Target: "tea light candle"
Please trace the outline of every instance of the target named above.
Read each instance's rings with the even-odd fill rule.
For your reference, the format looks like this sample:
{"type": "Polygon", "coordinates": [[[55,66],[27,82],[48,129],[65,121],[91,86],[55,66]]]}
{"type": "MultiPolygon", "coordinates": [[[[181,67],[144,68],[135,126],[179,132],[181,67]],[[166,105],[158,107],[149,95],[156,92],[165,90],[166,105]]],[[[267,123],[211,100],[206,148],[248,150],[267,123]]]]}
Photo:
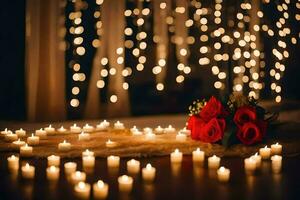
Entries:
{"type": "Polygon", "coordinates": [[[90,134],[89,133],[81,132],[78,136],[78,140],[81,141],[86,141],[90,140],[90,134]]]}
{"type": "Polygon", "coordinates": [[[115,123],[114,124],[114,129],[121,130],[125,129],[124,124],[118,121],[115,123]]]}
{"type": "Polygon", "coordinates": [[[15,146],[20,147],[25,145],[26,143],[25,142],[20,140],[19,138],[17,141],[14,141],[12,142],[15,146]]]}
{"type": "Polygon", "coordinates": [[[71,174],[71,179],[74,184],[81,182],[86,180],[86,173],[78,171],[74,172],[71,174]]]}
{"type": "Polygon", "coordinates": [[[19,157],[18,157],[14,155],[11,156],[7,158],[8,164],[8,168],[14,170],[18,170],[19,168],[19,157]]]}
{"type": "Polygon", "coordinates": [[[123,192],[130,192],[132,189],[133,182],[133,178],[129,176],[125,175],[123,175],[119,177],[118,180],[119,186],[119,190],[123,192]]]}
{"type": "Polygon", "coordinates": [[[75,172],[76,172],[77,164],[74,162],[68,162],[64,164],[65,174],[69,175],[75,172]]]}
{"type": "Polygon", "coordinates": [[[26,179],[30,179],[34,178],[35,174],[35,167],[30,165],[27,163],[26,164],[26,165],[21,168],[22,177],[26,179]]]}
{"type": "Polygon", "coordinates": [[[134,126],[130,129],[131,133],[137,132],[135,131],[138,131],[138,128],[135,126],[134,126]]]}
{"type": "Polygon", "coordinates": [[[82,152],[82,157],[89,156],[94,156],[94,152],[87,149],[86,150],[82,152]]]}
{"type": "Polygon", "coordinates": [[[260,148],[259,151],[260,155],[262,158],[263,159],[268,159],[269,158],[271,153],[271,149],[266,146],[264,148],[260,148]]]}
{"type": "Polygon", "coordinates": [[[108,120],[104,120],[100,123],[103,124],[107,129],[110,125],[110,122],[106,121],[108,120]]]}
{"type": "Polygon", "coordinates": [[[189,130],[185,127],[184,128],[179,131],[179,132],[188,136],[191,134],[191,131],[189,130]]]}
{"type": "Polygon", "coordinates": [[[54,133],[55,132],[55,128],[53,127],[52,127],[51,123],[49,126],[44,128],[44,130],[48,133],[54,133]]]}
{"type": "Polygon", "coordinates": [[[90,194],[91,187],[90,184],[83,182],[78,182],[80,183],[76,184],[74,188],[76,196],[77,196],[81,198],[89,198],[90,194]]]}
{"type": "Polygon", "coordinates": [[[261,157],[262,156],[258,155],[258,153],[254,153],[256,154],[250,157],[256,161],[256,168],[260,167],[261,165],[261,157]]]}
{"type": "Polygon", "coordinates": [[[96,125],[96,130],[101,131],[107,130],[107,126],[104,125],[102,121],[100,124],[96,125]]]}
{"type": "Polygon", "coordinates": [[[1,135],[6,136],[4,135],[8,134],[13,132],[11,131],[6,128],[2,131],[1,130],[1,135]]]}
{"type": "Polygon", "coordinates": [[[86,156],[83,156],[82,159],[83,167],[86,168],[91,168],[95,166],[95,157],[90,155],[86,156]]]}
{"type": "Polygon", "coordinates": [[[181,153],[178,149],[174,149],[176,150],[170,154],[170,159],[172,163],[178,163],[182,162],[182,158],[183,156],[182,151],[181,153]]]}
{"type": "Polygon", "coordinates": [[[35,136],[33,133],[31,136],[27,138],[27,143],[30,145],[35,146],[33,145],[38,145],[39,143],[39,136],[35,136]]]}
{"type": "Polygon", "coordinates": [[[160,127],[162,126],[157,126],[154,131],[156,134],[163,134],[164,132],[164,128],[160,127]]]}
{"type": "Polygon", "coordinates": [[[59,166],[60,164],[60,156],[52,155],[47,157],[48,166],[59,166]]]}
{"type": "Polygon", "coordinates": [[[138,130],[131,133],[133,134],[131,135],[135,136],[139,136],[143,135],[143,132],[138,130]]]}
{"type": "Polygon", "coordinates": [[[39,139],[43,139],[47,137],[47,132],[41,128],[41,129],[35,131],[35,135],[39,137],[41,138],[39,139]]]}
{"type": "Polygon", "coordinates": [[[154,180],[155,176],[156,170],[155,168],[150,165],[152,164],[147,164],[145,168],[142,169],[142,174],[143,180],[148,181],[149,181],[149,182],[154,180]]]}
{"type": "Polygon", "coordinates": [[[278,155],[275,155],[271,157],[272,165],[272,171],[275,173],[279,173],[281,171],[282,165],[282,156],[278,155]]]}
{"type": "Polygon", "coordinates": [[[221,161],[220,157],[219,157],[215,155],[214,155],[208,158],[208,168],[213,169],[215,169],[219,168],[220,164],[220,159],[221,161]]]}
{"type": "Polygon", "coordinates": [[[196,150],[192,152],[192,158],[194,162],[203,162],[205,157],[205,152],[200,150],[200,148],[197,148],[196,150]]]}
{"type": "Polygon", "coordinates": [[[62,125],[58,130],[58,132],[62,134],[67,132],[67,128],[66,130],[62,125]]]}
{"type": "Polygon", "coordinates": [[[83,131],[86,132],[93,132],[94,131],[94,127],[88,124],[87,123],[84,127],[83,125],[83,131]]]}
{"type": "Polygon", "coordinates": [[[176,141],[183,142],[185,142],[187,138],[187,136],[186,135],[179,132],[176,136],[176,141]]]}
{"type": "Polygon", "coordinates": [[[150,132],[149,132],[145,134],[145,139],[150,141],[155,140],[156,136],[154,133],[150,132]]]}
{"type": "Polygon", "coordinates": [[[77,126],[77,124],[74,124],[70,127],[70,131],[73,133],[80,133],[81,131],[81,127],[77,126]]]}
{"type": "Polygon", "coordinates": [[[107,159],[107,163],[108,167],[119,167],[120,159],[120,157],[119,156],[115,156],[111,155],[112,156],[108,156],[107,159]]]}
{"type": "Polygon", "coordinates": [[[63,142],[58,144],[58,147],[59,151],[69,151],[71,149],[71,145],[68,141],[67,143],[65,139],[63,142]]]}
{"type": "Polygon", "coordinates": [[[130,159],[132,160],[127,161],[127,171],[131,174],[135,174],[139,172],[140,170],[140,162],[134,159],[130,159]]]}
{"type": "Polygon", "coordinates": [[[27,145],[29,144],[25,144],[25,145],[20,147],[20,155],[23,156],[31,156],[32,155],[33,147],[29,146],[27,145]]]}
{"type": "Polygon", "coordinates": [[[218,180],[221,182],[228,182],[228,181],[230,177],[230,170],[222,166],[223,167],[221,167],[217,170],[218,180]]]}
{"type": "Polygon", "coordinates": [[[97,182],[93,184],[93,192],[94,198],[99,199],[105,199],[107,197],[109,188],[108,184],[105,183],[101,180],[97,181],[97,182]]]}
{"type": "Polygon", "coordinates": [[[271,151],[273,155],[280,154],[281,154],[282,150],[282,145],[278,143],[274,144],[272,144],[271,147],[271,151]]]}
{"type": "Polygon", "coordinates": [[[10,133],[6,134],[5,137],[5,141],[10,142],[16,141],[18,138],[18,136],[17,135],[12,133],[11,131],[10,133]]]}
{"type": "Polygon", "coordinates": [[[60,169],[59,168],[54,166],[49,166],[51,167],[47,167],[46,172],[48,181],[49,180],[57,180],[59,177],[59,173],[60,169]]]}
{"type": "Polygon", "coordinates": [[[15,134],[19,137],[25,137],[26,135],[26,131],[21,128],[21,129],[15,131],[15,134]]]}
{"type": "Polygon", "coordinates": [[[164,133],[168,134],[173,133],[177,132],[175,131],[177,130],[173,127],[171,126],[173,125],[170,125],[164,129],[164,133]]]}
{"type": "Polygon", "coordinates": [[[255,171],[256,167],[256,161],[251,157],[249,158],[244,159],[244,165],[245,169],[247,172],[251,172],[255,171]]]}
{"type": "Polygon", "coordinates": [[[111,148],[118,146],[117,145],[117,143],[113,141],[110,140],[110,138],[107,142],[106,140],[106,147],[111,148]]]}
{"type": "Polygon", "coordinates": [[[143,132],[146,134],[150,132],[152,133],[153,132],[152,128],[148,127],[144,127],[146,128],[143,128],[143,132]]]}

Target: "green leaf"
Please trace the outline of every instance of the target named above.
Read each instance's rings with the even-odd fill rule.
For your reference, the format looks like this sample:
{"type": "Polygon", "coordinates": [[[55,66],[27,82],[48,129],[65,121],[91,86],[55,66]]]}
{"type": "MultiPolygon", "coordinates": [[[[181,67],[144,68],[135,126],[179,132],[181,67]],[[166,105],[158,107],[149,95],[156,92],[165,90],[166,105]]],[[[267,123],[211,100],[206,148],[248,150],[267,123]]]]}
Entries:
{"type": "Polygon", "coordinates": [[[230,123],[229,126],[225,132],[222,140],[222,145],[227,148],[228,147],[234,144],[238,143],[238,141],[236,137],[237,127],[232,123],[230,123]]]}

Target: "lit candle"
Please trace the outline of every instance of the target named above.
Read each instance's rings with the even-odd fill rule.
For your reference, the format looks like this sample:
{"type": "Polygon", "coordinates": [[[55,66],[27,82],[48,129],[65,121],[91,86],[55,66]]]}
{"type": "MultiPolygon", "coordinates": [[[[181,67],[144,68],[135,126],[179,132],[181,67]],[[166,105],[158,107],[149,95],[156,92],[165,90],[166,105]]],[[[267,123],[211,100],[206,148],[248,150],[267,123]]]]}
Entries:
{"type": "Polygon", "coordinates": [[[221,158],[215,155],[214,155],[208,158],[208,168],[212,169],[216,169],[219,168],[220,164],[220,162],[221,158]]]}
{"type": "Polygon", "coordinates": [[[70,131],[73,133],[80,133],[81,131],[81,127],[77,126],[77,124],[74,124],[70,127],[70,131]]]}
{"type": "Polygon", "coordinates": [[[15,146],[20,147],[25,145],[26,144],[25,141],[21,141],[19,138],[17,141],[14,141],[12,142],[15,146]]]}
{"type": "Polygon", "coordinates": [[[109,186],[101,180],[100,180],[95,183],[94,182],[93,188],[93,192],[94,198],[99,199],[105,199],[107,197],[108,193],[109,186]]]}
{"type": "Polygon", "coordinates": [[[256,161],[256,168],[260,167],[261,165],[261,157],[262,156],[258,155],[258,153],[254,153],[256,154],[250,157],[256,161]]]}
{"type": "Polygon", "coordinates": [[[111,155],[112,156],[108,156],[107,159],[107,163],[108,167],[119,167],[120,159],[120,157],[119,156],[115,156],[111,155]]]}
{"type": "Polygon", "coordinates": [[[160,126],[159,126],[155,128],[154,132],[157,134],[163,134],[164,132],[164,128],[163,128],[160,126]]]}
{"type": "Polygon", "coordinates": [[[71,145],[68,141],[67,143],[65,139],[63,142],[58,144],[58,147],[59,151],[65,151],[63,152],[68,151],[71,149],[71,145]]]}
{"type": "Polygon", "coordinates": [[[191,134],[191,131],[189,130],[185,127],[184,128],[179,131],[179,132],[188,136],[191,134]]]}
{"type": "Polygon", "coordinates": [[[78,140],[81,141],[86,141],[90,140],[90,134],[89,133],[81,132],[78,136],[78,140]]]}
{"type": "Polygon", "coordinates": [[[46,172],[48,181],[49,180],[57,180],[59,177],[59,173],[60,169],[59,168],[54,166],[49,166],[51,167],[47,167],[46,172]]]}
{"type": "Polygon", "coordinates": [[[7,129],[6,127],[2,132],[1,130],[1,135],[5,136],[6,135],[10,133],[11,133],[13,132],[7,129]]]}
{"type": "Polygon", "coordinates": [[[275,155],[278,154],[276,155],[281,154],[282,150],[282,145],[278,143],[274,144],[272,144],[271,147],[271,151],[273,155],[275,155]]]}
{"type": "Polygon", "coordinates": [[[59,166],[60,164],[60,156],[52,155],[51,155],[47,157],[48,166],[59,166]]]}
{"type": "Polygon", "coordinates": [[[134,159],[130,159],[132,160],[127,161],[127,171],[131,174],[137,174],[140,170],[140,162],[134,159]]]}
{"type": "Polygon", "coordinates": [[[249,158],[244,159],[244,165],[246,172],[254,172],[256,168],[256,161],[251,157],[249,158]]]}
{"type": "Polygon", "coordinates": [[[100,123],[103,124],[107,129],[110,125],[110,122],[106,121],[108,120],[104,120],[100,123]]]}
{"type": "Polygon", "coordinates": [[[71,179],[74,184],[81,182],[81,181],[85,181],[86,179],[86,173],[78,171],[74,172],[71,174],[71,179]]]}
{"type": "Polygon", "coordinates": [[[69,175],[75,172],[76,172],[77,164],[74,162],[68,162],[64,164],[65,174],[69,175]]]}
{"type": "Polygon", "coordinates": [[[96,126],[96,130],[101,131],[106,131],[108,127],[102,122],[97,125],[96,126]]]}
{"type": "Polygon", "coordinates": [[[88,124],[87,123],[84,127],[83,125],[83,131],[86,132],[93,132],[94,131],[94,127],[88,124]]]}
{"type": "Polygon", "coordinates": [[[118,121],[115,123],[114,124],[114,129],[121,130],[125,129],[125,128],[124,124],[118,121]]]}
{"type": "Polygon", "coordinates": [[[183,142],[185,142],[187,138],[187,136],[186,135],[179,132],[176,136],[176,141],[183,142]]]}
{"type": "Polygon", "coordinates": [[[142,174],[143,180],[148,181],[150,182],[154,180],[155,176],[156,170],[155,168],[150,165],[152,164],[147,164],[145,168],[142,169],[142,174]]]}
{"type": "Polygon", "coordinates": [[[15,134],[11,132],[5,135],[5,141],[10,142],[16,141],[18,138],[19,137],[15,134]]]}
{"type": "Polygon", "coordinates": [[[82,159],[83,167],[86,168],[91,168],[95,166],[95,157],[90,155],[86,156],[83,156],[82,159]]]}
{"type": "Polygon", "coordinates": [[[152,133],[153,132],[152,128],[148,127],[144,127],[146,128],[143,128],[143,132],[146,134],[151,132],[152,133]]]}
{"type": "Polygon", "coordinates": [[[62,125],[58,130],[58,132],[62,134],[67,132],[67,128],[66,130],[62,125]]]}
{"type": "Polygon", "coordinates": [[[221,182],[228,182],[228,181],[230,177],[230,170],[222,166],[223,167],[221,167],[217,170],[218,180],[221,182]]]}
{"type": "Polygon", "coordinates": [[[25,145],[20,147],[20,155],[23,156],[31,156],[32,155],[33,147],[29,146],[27,145],[29,144],[25,144],[25,145]]]}
{"type": "Polygon", "coordinates": [[[48,133],[54,133],[55,132],[55,128],[53,127],[52,127],[51,123],[49,126],[44,128],[44,130],[48,133]]]}
{"type": "Polygon", "coordinates": [[[26,135],[26,131],[21,128],[21,129],[15,131],[15,134],[19,137],[25,137],[26,135]]]}
{"type": "Polygon", "coordinates": [[[275,155],[271,157],[272,165],[272,171],[275,173],[279,173],[281,171],[282,165],[282,156],[278,155],[275,155]]]}
{"type": "Polygon", "coordinates": [[[177,132],[175,131],[177,130],[173,127],[171,126],[173,125],[170,125],[164,129],[164,133],[168,134],[173,133],[177,132]]]}
{"type": "Polygon", "coordinates": [[[130,192],[132,189],[133,182],[133,178],[129,176],[125,175],[123,175],[119,177],[118,180],[119,186],[119,190],[123,192],[130,192]]]}
{"type": "Polygon", "coordinates": [[[205,152],[200,150],[200,148],[197,148],[196,150],[192,152],[192,157],[194,162],[203,162],[205,157],[205,152]]]}
{"type": "Polygon", "coordinates": [[[260,155],[262,158],[263,159],[268,159],[269,158],[271,153],[271,149],[266,146],[264,148],[260,148],[259,151],[260,155]]]}
{"type": "Polygon", "coordinates": [[[45,139],[47,136],[47,132],[41,128],[41,129],[35,131],[35,135],[39,137],[41,138],[39,139],[45,139]]]}
{"type": "Polygon", "coordinates": [[[110,140],[110,138],[107,142],[106,140],[106,147],[111,148],[118,146],[117,145],[117,143],[113,141],[110,140]]]}
{"type": "Polygon", "coordinates": [[[132,134],[132,135],[137,136],[144,134],[140,131],[139,130],[136,126],[132,126],[134,127],[130,129],[130,130],[132,134]]]}
{"type": "Polygon", "coordinates": [[[39,144],[39,136],[35,136],[33,133],[31,136],[27,138],[27,143],[30,145],[34,146],[39,144]]]}
{"type": "Polygon", "coordinates": [[[94,156],[94,152],[87,149],[86,150],[82,152],[82,157],[89,156],[94,156]]]}
{"type": "Polygon", "coordinates": [[[34,178],[35,174],[35,167],[30,165],[29,165],[27,162],[25,166],[22,166],[21,170],[22,174],[22,177],[26,179],[30,179],[34,178]]]}
{"type": "Polygon", "coordinates": [[[170,154],[170,159],[172,163],[180,163],[182,160],[183,155],[182,152],[181,153],[178,149],[174,149],[176,150],[170,154]]]}
{"type": "Polygon", "coordinates": [[[155,140],[156,136],[154,133],[150,132],[149,132],[145,134],[145,139],[150,141],[155,140]]]}
{"type": "Polygon", "coordinates": [[[14,170],[18,170],[19,168],[19,157],[13,155],[7,158],[8,164],[8,168],[14,170]]]}
{"type": "Polygon", "coordinates": [[[77,196],[81,198],[89,198],[90,194],[91,187],[90,184],[83,182],[78,182],[80,183],[76,184],[74,188],[76,196],[77,196]]]}

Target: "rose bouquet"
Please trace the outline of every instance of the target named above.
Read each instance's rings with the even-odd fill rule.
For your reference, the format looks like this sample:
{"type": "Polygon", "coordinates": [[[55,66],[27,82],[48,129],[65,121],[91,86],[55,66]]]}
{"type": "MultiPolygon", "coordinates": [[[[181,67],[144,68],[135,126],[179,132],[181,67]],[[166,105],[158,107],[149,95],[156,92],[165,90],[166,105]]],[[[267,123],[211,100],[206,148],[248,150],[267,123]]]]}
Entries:
{"type": "Polygon", "coordinates": [[[272,119],[274,119],[275,115],[267,118],[267,112],[260,106],[258,104],[256,100],[250,97],[246,97],[241,95],[231,95],[229,99],[223,103],[213,96],[206,102],[205,100],[199,101],[201,100],[194,101],[192,105],[189,107],[190,113],[190,117],[187,124],[187,128],[191,131],[191,135],[192,139],[208,143],[215,143],[220,142],[225,146],[237,143],[242,143],[246,145],[250,145],[262,142],[266,135],[267,126],[272,119]]]}

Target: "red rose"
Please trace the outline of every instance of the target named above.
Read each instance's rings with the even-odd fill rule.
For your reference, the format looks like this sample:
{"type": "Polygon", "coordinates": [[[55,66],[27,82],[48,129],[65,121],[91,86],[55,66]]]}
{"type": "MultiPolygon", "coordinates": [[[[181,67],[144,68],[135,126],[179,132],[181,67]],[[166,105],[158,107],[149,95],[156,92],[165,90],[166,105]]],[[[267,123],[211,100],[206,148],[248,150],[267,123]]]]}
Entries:
{"type": "Polygon", "coordinates": [[[208,143],[213,143],[218,141],[222,139],[224,134],[225,126],[225,120],[223,119],[212,118],[208,123],[202,124],[202,126],[199,131],[198,139],[201,141],[208,143]]]}
{"type": "Polygon", "coordinates": [[[259,142],[261,142],[266,131],[266,122],[262,121],[257,121],[259,122],[247,122],[241,127],[239,129],[237,133],[237,136],[240,141],[244,144],[246,145],[250,145],[259,142]]]}
{"type": "Polygon", "coordinates": [[[233,119],[236,125],[239,127],[243,126],[244,124],[248,122],[255,121],[257,117],[255,108],[251,106],[242,106],[244,107],[240,107],[236,112],[233,119]]]}
{"type": "Polygon", "coordinates": [[[191,135],[192,139],[197,140],[199,140],[199,136],[200,132],[201,129],[204,124],[204,121],[199,117],[194,115],[190,117],[188,121],[187,130],[188,128],[191,132],[191,135]]]}
{"type": "Polygon", "coordinates": [[[224,115],[226,115],[225,109],[223,107],[220,101],[218,101],[213,95],[202,109],[199,114],[202,119],[206,122],[207,122],[214,118],[221,117],[224,115]]]}

